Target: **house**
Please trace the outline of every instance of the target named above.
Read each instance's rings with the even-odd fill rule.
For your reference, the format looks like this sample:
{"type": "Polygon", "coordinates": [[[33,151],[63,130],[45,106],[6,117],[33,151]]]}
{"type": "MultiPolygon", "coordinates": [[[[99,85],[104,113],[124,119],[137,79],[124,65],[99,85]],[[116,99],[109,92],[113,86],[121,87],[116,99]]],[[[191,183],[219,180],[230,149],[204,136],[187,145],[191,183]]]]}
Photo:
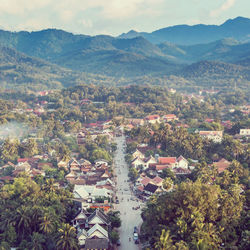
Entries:
{"type": "Polygon", "coordinates": [[[188,167],[188,161],[182,156],[180,156],[178,157],[176,163],[177,161],[177,166],[180,168],[187,169],[188,167]]]}
{"type": "Polygon", "coordinates": [[[250,136],[250,129],[240,129],[240,135],[242,136],[246,136],[246,137],[250,136]]]}
{"type": "Polygon", "coordinates": [[[159,157],[158,160],[157,165],[168,165],[172,167],[175,167],[177,163],[176,161],[176,157],[159,157]]]}
{"type": "Polygon", "coordinates": [[[144,120],[145,120],[145,122],[150,124],[154,124],[158,122],[159,124],[160,120],[160,116],[158,115],[150,115],[146,116],[144,120]]]}
{"type": "Polygon", "coordinates": [[[88,236],[88,235],[85,229],[81,229],[81,231],[80,229],[77,235],[78,241],[80,246],[84,246],[86,242],[86,240],[88,236]]]}
{"type": "Polygon", "coordinates": [[[131,163],[131,164],[134,168],[138,168],[141,167],[146,168],[146,164],[145,164],[144,160],[138,157],[136,157],[131,163]]]}
{"type": "Polygon", "coordinates": [[[168,115],[164,115],[162,118],[163,121],[165,122],[169,122],[178,120],[178,117],[176,115],[172,114],[166,114],[168,115]]]}
{"type": "Polygon", "coordinates": [[[150,155],[149,157],[144,159],[144,164],[145,162],[144,166],[143,164],[144,170],[148,168],[150,164],[156,164],[157,163],[156,159],[152,156],[150,155]]]}
{"type": "Polygon", "coordinates": [[[200,131],[199,133],[202,138],[207,138],[205,139],[211,140],[215,143],[221,143],[223,138],[223,131],[200,131]]]}
{"type": "Polygon", "coordinates": [[[66,178],[64,179],[67,179],[67,181],[71,182],[71,180],[74,180],[77,176],[75,172],[73,171],[72,171],[64,177],[66,178]]]}
{"type": "Polygon", "coordinates": [[[152,179],[153,184],[158,185],[156,186],[161,187],[163,182],[163,179],[161,177],[157,176],[152,179]]]}
{"type": "Polygon", "coordinates": [[[127,119],[128,122],[134,126],[143,126],[144,124],[144,120],[142,119],[133,118],[131,119],[127,119]]]}
{"type": "Polygon", "coordinates": [[[71,159],[68,164],[68,169],[69,167],[70,171],[80,172],[81,171],[81,167],[79,163],[76,159],[71,159]]]}
{"type": "Polygon", "coordinates": [[[212,165],[216,167],[219,173],[223,172],[224,170],[228,168],[231,164],[231,162],[227,161],[227,160],[223,158],[217,162],[213,162],[212,165]]]}
{"type": "Polygon", "coordinates": [[[105,188],[97,188],[96,186],[86,185],[76,185],[74,186],[74,190],[73,192],[74,198],[82,200],[94,199],[100,197],[104,197],[109,198],[111,197],[113,192],[112,191],[105,188]]]}
{"type": "Polygon", "coordinates": [[[105,188],[111,190],[113,189],[113,183],[108,177],[108,179],[101,181],[97,182],[96,185],[97,188],[105,188]]]}
{"type": "Polygon", "coordinates": [[[156,193],[159,188],[158,186],[154,184],[148,183],[144,188],[144,190],[143,190],[145,194],[150,195],[152,195],[156,193]]]}
{"type": "Polygon", "coordinates": [[[132,155],[133,159],[137,158],[137,157],[141,159],[144,159],[145,157],[145,156],[142,152],[137,149],[136,150],[132,155]]]}
{"type": "Polygon", "coordinates": [[[101,210],[97,209],[87,218],[87,219],[86,223],[87,227],[91,228],[96,225],[98,225],[108,230],[110,223],[107,215],[102,212],[101,210]]]}
{"type": "Polygon", "coordinates": [[[78,227],[77,226],[81,228],[85,227],[85,224],[88,217],[87,213],[83,208],[78,214],[72,221],[74,227],[78,227]]]}
{"type": "Polygon", "coordinates": [[[167,168],[171,168],[172,167],[168,164],[159,164],[161,165],[157,164],[155,166],[155,170],[158,172],[162,172],[163,170],[167,168]]]}
{"type": "Polygon", "coordinates": [[[78,232],[77,236],[80,246],[85,247],[84,249],[107,249],[109,245],[109,237],[108,233],[110,229],[110,222],[107,216],[101,210],[97,209],[91,214],[88,214],[86,210],[81,210],[79,214],[76,216],[72,222],[74,227],[76,227],[78,232]]]}
{"type": "Polygon", "coordinates": [[[58,168],[65,168],[63,169],[68,170],[68,162],[62,161],[62,160],[57,163],[58,168]]]}
{"type": "Polygon", "coordinates": [[[108,161],[103,159],[98,159],[100,160],[96,160],[95,163],[96,166],[101,165],[109,166],[108,165],[108,161]]]}
{"type": "Polygon", "coordinates": [[[94,225],[94,226],[89,229],[87,233],[88,237],[88,238],[92,239],[91,238],[97,239],[95,238],[102,239],[108,239],[108,231],[106,230],[101,226],[97,223],[95,224],[94,225]]]}
{"type": "Polygon", "coordinates": [[[85,248],[87,250],[105,250],[109,249],[109,241],[106,239],[100,239],[96,238],[98,239],[86,239],[85,248]]]}

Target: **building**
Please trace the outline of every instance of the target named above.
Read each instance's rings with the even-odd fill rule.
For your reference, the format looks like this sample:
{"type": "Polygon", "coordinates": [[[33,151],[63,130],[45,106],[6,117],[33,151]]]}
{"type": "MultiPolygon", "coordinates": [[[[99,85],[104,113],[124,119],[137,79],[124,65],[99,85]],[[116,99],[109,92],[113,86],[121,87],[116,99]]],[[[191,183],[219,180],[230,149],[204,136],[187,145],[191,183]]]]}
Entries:
{"type": "Polygon", "coordinates": [[[246,137],[250,136],[250,129],[240,129],[240,135],[242,136],[246,136],[246,137]]]}
{"type": "Polygon", "coordinates": [[[202,138],[205,138],[214,142],[215,143],[221,143],[223,138],[223,131],[200,131],[199,133],[202,138]]]}

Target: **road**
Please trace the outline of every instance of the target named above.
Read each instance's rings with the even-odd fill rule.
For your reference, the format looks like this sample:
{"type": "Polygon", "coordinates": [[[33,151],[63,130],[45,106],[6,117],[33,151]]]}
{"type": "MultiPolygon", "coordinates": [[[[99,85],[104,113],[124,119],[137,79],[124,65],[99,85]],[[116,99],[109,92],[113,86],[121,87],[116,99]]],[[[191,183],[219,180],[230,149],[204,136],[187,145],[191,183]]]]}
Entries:
{"type": "Polygon", "coordinates": [[[133,210],[132,207],[137,207],[142,204],[140,204],[130,190],[128,178],[128,167],[125,161],[125,153],[124,149],[125,141],[125,136],[115,137],[115,141],[117,144],[117,149],[116,154],[114,159],[115,167],[115,173],[117,176],[117,187],[116,185],[117,191],[116,195],[118,198],[120,203],[115,205],[116,210],[120,211],[120,216],[122,224],[119,230],[120,236],[121,246],[120,244],[119,249],[130,250],[138,250],[140,245],[135,244],[133,238],[133,234],[134,226],[139,226],[142,222],[141,215],[141,209],[133,210]],[[129,242],[129,236],[132,239],[129,242]]]}

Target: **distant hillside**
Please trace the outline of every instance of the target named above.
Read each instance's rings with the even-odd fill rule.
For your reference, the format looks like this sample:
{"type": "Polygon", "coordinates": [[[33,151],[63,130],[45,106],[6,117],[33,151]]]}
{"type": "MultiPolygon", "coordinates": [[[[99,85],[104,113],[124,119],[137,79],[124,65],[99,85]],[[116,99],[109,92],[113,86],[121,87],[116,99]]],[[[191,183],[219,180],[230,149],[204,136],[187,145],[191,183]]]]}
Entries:
{"type": "Polygon", "coordinates": [[[236,17],[238,18],[228,20],[221,25],[206,25],[200,24],[191,26],[187,25],[178,25],[165,28],[157,30],[151,33],[141,32],[131,32],[131,31],[126,34],[123,33],[120,37],[125,38],[130,38],[138,36],[142,36],[151,42],[155,44],[166,42],[182,45],[191,45],[211,42],[225,38],[233,38],[240,41],[244,41],[249,40],[250,30],[250,19],[242,17],[236,17]]]}
{"type": "Polygon", "coordinates": [[[12,32],[0,30],[0,46],[6,46],[14,48],[19,51],[31,56],[49,60],[54,57],[58,54],[63,53],[66,51],[75,49],[80,48],[83,40],[89,36],[82,35],[73,35],[72,33],[66,32],[62,30],[52,29],[45,30],[33,32],[28,32],[24,31],[20,32],[12,32]]]}
{"type": "Polygon", "coordinates": [[[179,63],[192,63],[203,60],[228,62],[231,63],[236,63],[246,57],[250,56],[250,43],[241,43],[236,40],[232,39],[224,39],[205,44],[201,44],[186,46],[177,45],[166,42],[158,45],[162,52],[168,55],[168,58],[172,57],[172,61],[179,63]]]}
{"type": "Polygon", "coordinates": [[[5,47],[0,47],[0,88],[17,88],[21,87],[39,90],[44,89],[49,89],[60,88],[75,85],[81,83],[108,84],[113,83],[114,80],[105,76],[96,75],[84,73],[80,73],[74,72],[68,69],[62,68],[42,60],[30,57],[13,49],[5,47]]]}
{"type": "Polygon", "coordinates": [[[231,77],[235,77],[240,76],[246,79],[250,80],[250,68],[238,65],[220,62],[210,61],[201,61],[187,66],[181,70],[181,75],[182,75],[187,78],[194,78],[203,76],[206,77],[208,76],[218,78],[216,77],[222,78],[231,77]]]}
{"type": "Polygon", "coordinates": [[[250,42],[243,42],[249,40],[250,26],[250,19],[240,17],[229,21],[219,26],[213,25],[198,25],[192,26],[182,25],[170,27],[153,32],[149,34],[132,31],[128,34],[123,34],[118,38],[105,35],[92,36],[78,35],[55,29],[50,29],[33,32],[12,32],[0,30],[0,87],[27,86],[38,89],[47,88],[58,88],[83,83],[122,85],[137,83],[144,83],[166,85],[180,88],[204,85],[208,87],[217,85],[230,86],[236,82],[241,86],[249,88],[249,74],[250,42]],[[174,43],[183,40],[182,46],[174,43]]]}

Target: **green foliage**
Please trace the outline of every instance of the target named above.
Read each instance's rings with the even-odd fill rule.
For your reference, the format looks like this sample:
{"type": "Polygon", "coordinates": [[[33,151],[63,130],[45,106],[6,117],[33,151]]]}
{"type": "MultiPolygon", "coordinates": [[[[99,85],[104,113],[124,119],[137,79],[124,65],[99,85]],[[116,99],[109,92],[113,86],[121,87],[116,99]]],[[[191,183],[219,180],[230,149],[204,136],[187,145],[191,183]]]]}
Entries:
{"type": "Polygon", "coordinates": [[[111,232],[109,236],[110,240],[112,244],[116,244],[118,241],[120,237],[119,238],[119,233],[115,231],[111,231],[111,232]]]}
{"type": "Polygon", "coordinates": [[[243,197],[241,197],[238,186],[232,186],[227,190],[221,190],[219,186],[213,185],[203,184],[199,182],[186,182],[177,186],[176,190],[162,195],[157,198],[153,198],[148,202],[147,207],[143,212],[142,217],[144,221],[142,228],[142,234],[143,238],[148,238],[150,242],[160,249],[167,244],[169,248],[183,240],[191,250],[201,246],[206,249],[214,248],[218,248],[222,242],[227,245],[232,244],[237,241],[239,237],[236,233],[237,226],[239,226],[241,219],[241,213],[243,210],[243,197]],[[234,236],[231,232],[235,232],[234,236]]]}
{"type": "Polygon", "coordinates": [[[120,214],[120,212],[118,211],[112,212],[114,211],[110,211],[108,214],[109,220],[110,220],[112,229],[115,228],[119,228],[121,225],[121,220],[119,216],[120,214]]]}
{"type": "MultiPolygon", "coordinates": [[[[69,223],[74,215],[75,213],[73,206],[72,193],[66,189],[58,189],[52,179],[47,180],[41,184],[38,184],[29,178],[27,177],[20,177],[15,179],[13,184],[7,184],[2,187],[0,195],[0,237],[11,245],[16,245],[23,249],[47,249],[56,242],[59,242],[58,237],[61,239],[60,244],[66,244],[64,242],[63,233],[58,235],[58,231],[62,232],[60,228],[64,229],[64,223],[69,223]]],[[[74,238],[70,244],[74,244],[77,250],[77,242],[74,234],[69,234],[74,238]]],[[[59,248],[62,249],[75,249],[73,248],[59,248]]]]}
{"type": "Polygon", "coordinates": [[[139,175],[139,174],[136,168],[131,167],[129,170],[129,174],[128,175],[133,183],[134,182],[135,182],[139,175]]]}

